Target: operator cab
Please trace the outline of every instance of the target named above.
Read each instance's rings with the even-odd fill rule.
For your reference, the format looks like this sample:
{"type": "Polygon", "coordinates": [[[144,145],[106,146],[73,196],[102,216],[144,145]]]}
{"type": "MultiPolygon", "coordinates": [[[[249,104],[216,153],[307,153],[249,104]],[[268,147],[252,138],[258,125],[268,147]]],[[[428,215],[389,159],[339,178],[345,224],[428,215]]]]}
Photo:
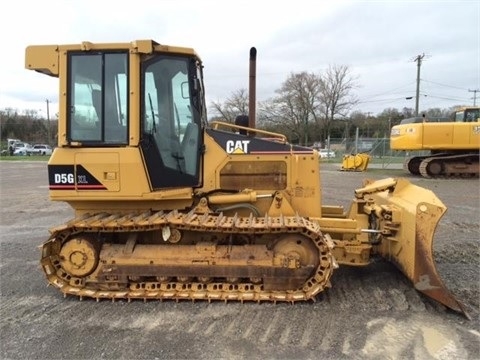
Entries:
{"type": "Polygon", "coordinates": [[[465,108],[455,112],[454,117],[455,115],[455,121],[458,122],[475,122],[479,121],[480,117],[480,108],[465,108]]]}
{"type": "Polygon", "coordinates": [[[68,74],[67,125],[67,140],[72,146],[114,148],[132,146],[129,142],[129,131],[138,125],[140,136],[139,147],[145,163],[152,190],[176,187],[191,187],[200,186],[200,159],[203,139],[201,129],[202,119],[205,115],[203,99],[203,86],[200,60],[194,56],[156,52],[141,55],[139,74],[131,72],[139,67],[130,65],[131,55],[128,50],[102,50],[100,51],[73,51],[68,53],[69,70],[68,74]],[[129,98],[137,87],[140,81],[140,107],[137,112],[131,112],[129,98]]]}

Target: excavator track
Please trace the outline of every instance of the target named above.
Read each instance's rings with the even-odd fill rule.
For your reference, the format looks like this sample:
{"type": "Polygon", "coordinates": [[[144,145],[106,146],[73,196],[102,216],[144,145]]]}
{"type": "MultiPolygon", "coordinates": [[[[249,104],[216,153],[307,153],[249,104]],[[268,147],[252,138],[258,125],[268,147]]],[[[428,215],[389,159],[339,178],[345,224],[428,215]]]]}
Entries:
{"type": "Polygon", "coordinates": [[[41,264],[49,283],[65,294],[82,298],[107,299],[144,299],[198,300],[294,302],[312,299],[331,284],[329,280],[336,264],[331,252],[334,244],[329,237],[322,234],[318,224],[300,216],[256,217],[226,216],[222,214],[203,214],[175,212],[150,212],[124,215],[103,213],[89,214],[73,219],[64,225],[51,230],[51,237],[43,244],[41,264]]]}
{"type": "Polygon", "coordinates": [[[471,153],[469,154],[447,155],[438,155],[426,158],[420,162],[419,171],[420,175],[426,178],[478,178],[480,173],[479,158],[479,153],[471,153]]]}
{"type": "Polygon", "coordinates": [[[424,159],[425,160],[428,156],[416,156],[414,157],[408,158],[404,161],[403,168],[404,170],[409,172],[413,175],[420,175],[420,165],[424,159]]]}

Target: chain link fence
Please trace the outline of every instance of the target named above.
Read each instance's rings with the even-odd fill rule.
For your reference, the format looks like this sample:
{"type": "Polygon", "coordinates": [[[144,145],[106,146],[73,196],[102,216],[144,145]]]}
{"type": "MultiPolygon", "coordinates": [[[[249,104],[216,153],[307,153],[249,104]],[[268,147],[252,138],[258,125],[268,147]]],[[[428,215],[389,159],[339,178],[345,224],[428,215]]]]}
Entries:
{"type": "Polygon", "coordinates": [[[335,160],[341,160],[344,155],[363,153],[370,155],[371,162],[382,164],[382,167],[387,167],[391,164],[403,164],[406,158],[413,156],[428,154],[428,151],[397,151],[390,148],[390,138],[372,138],[360,137],[358,138],[331,138],[326,143],[324,148],[335,151],[335,160]]]}

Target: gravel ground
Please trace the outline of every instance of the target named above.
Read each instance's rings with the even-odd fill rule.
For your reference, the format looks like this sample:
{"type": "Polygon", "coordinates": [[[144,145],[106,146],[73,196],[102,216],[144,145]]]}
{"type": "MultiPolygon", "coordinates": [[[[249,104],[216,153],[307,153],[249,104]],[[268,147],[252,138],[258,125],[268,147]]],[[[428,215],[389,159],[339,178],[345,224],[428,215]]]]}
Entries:
{"type": "MultiPolygon", "coordinates": [[[[408,280],[389,263],[377,262],[366,268],[341,267],[333,275],[332,288],[318,296],[317,301],[290,305],[156,301],[142,302],[78,300],[72,297],[65,298],[54,288],[47,286],[39,265],[40,252],[38,247],[48,236],[48,229],[69,219],[74,214],[67,204],[48,201],[46,164],[42,162],[4,162],[0,163],[1,216],[0,221],[0,359],[11,359],[299,359],[478,359],[480,351],[479,261],[480,257],[480,189],[478,180],[438,180],[411,178],[412,182],[432,190],[449,208],[436,230],[434,252],[438,270],[447,286],[465,305],[472,319],[467,319],[429,300],[414,290],[408,280]]],[[[325,164],[322,172],[323,204],[348,206],[354,189],[362,186],[362,179],[405,176],[402,170],[392,168],[376,169],[372,165],[366,173],[340,173],[338,164],[325,164]]]]}

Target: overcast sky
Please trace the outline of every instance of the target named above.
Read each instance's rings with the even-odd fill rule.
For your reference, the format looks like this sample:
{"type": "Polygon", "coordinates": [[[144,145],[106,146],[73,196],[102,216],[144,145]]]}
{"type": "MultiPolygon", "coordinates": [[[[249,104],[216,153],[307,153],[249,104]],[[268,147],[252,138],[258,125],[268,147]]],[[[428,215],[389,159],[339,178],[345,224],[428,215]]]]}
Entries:
{"type": "Polygon", "coordinates": [[[294,0],[290,1],[142,0],[116,1],[18,0],[2,2],[0,28],[2,55],[0,70],[0,109],[8,108],[36,110],[46,117],[46,98],[50,101],[51,115],[58,110],[58,80],[24,69],[25,46],[36,44],[69,44],[83,41],[100,42],[127,42],[138,39],[152,39],[162,44],[192,47],[199,53],[204,63],[207,104],[213,101],[222,101],[241,88],[248,89],[249,50],[254,45],[257,50],[257,101],[269,99],[292,72],[306,71],[320,73],[330,65],[347,65],[360,86],[355,92],[360,101],[355,110],[376,114],[387,108],[415,108],[415,96],[417,67],[414,61],[416,56],[425,54],[421,69],[421,86],[420,111],[435,107],[446,108],[461,104],[472,105],[475,93],[479,104],[480,94],[468,90],[480,90],[480,2],[472,0],[438,1],[386,1],[294,0]]]}

